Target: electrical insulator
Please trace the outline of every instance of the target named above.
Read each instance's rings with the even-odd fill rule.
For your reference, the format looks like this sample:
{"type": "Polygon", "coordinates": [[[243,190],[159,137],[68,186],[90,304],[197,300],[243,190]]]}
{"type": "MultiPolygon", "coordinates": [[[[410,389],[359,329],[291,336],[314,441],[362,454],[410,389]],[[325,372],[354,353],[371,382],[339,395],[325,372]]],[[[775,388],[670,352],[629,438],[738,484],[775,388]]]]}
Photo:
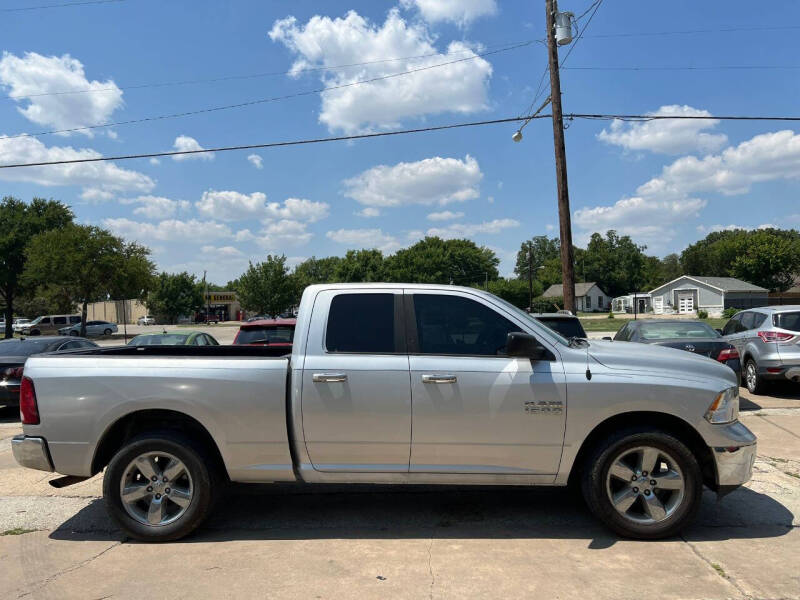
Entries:
{"type": "Polygon", "coordinates": [[[572,21],[574,17],[574,13],[570,12],[558,12],[555,16],[555,38],[558,45],[567,45],[573,40],[572,29],[572,21]]]}

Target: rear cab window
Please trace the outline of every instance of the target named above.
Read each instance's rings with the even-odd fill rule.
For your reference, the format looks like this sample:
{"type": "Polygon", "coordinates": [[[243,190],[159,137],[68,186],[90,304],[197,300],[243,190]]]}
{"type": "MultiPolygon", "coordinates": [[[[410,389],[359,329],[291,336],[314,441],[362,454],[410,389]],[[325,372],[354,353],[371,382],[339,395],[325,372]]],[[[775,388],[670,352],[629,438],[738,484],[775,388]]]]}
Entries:
{"type": "Polygon", "coordinates": [[[277,326],[271,326],[242,328],[239,332],[236,340],[236,344],[291,344],[293,341],[295,327],[288,325],[281,325],[277,326]]]}
{"type": "Polygon", "coordinates": [[[391,354],[402,350],[401,333],[397,324],[398,304],[400,297],[392,293],[342,293],[333,297],[331,301],[325,335],[325,347],[328,353],[350,353],[391,354]]]}

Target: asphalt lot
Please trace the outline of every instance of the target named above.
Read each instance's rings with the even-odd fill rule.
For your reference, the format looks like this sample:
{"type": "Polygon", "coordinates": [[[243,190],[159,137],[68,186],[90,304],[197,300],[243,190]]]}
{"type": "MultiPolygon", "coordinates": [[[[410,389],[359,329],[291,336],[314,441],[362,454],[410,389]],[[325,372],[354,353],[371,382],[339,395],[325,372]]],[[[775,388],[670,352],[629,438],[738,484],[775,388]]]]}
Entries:
{"type": "Polygon", "coordinates": [[[0,598],[124,598],[159,597],[382,598],[504,597],[571,598],[588,595],[592,598],[800,598],[800,388],[788,387],[771,396],[750,397],[743,389],[742,421],[759,436],[759,451],[752,482],[719,501],[707,491],[698,521],[680,537],[660,542],[637,542],[620,539],[595,522],[568,490],[543,488],[323,487],[262,485],[234,487],[205,526],[187,540],[167,545],[146,545],[125,540],[108,519],[100,497],[101,477],[59,490],[47,485],[53,475],[17,467],[10,453],[10,438],[20,430],[15,411],[0,412],[0,598]]]}

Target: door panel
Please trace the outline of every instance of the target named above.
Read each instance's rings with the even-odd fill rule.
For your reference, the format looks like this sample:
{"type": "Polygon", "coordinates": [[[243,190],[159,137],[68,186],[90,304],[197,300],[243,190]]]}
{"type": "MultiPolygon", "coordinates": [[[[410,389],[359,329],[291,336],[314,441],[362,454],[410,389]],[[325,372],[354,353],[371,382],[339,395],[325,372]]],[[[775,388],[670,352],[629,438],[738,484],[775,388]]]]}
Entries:
{"type": "Polygon", "coordinates": [[[413,425],[410,472],[540,474],[557,472],[561,454],[565,422],[565,378],[560,362],[539,361],[533,367],[530,360],[514,358],[475,357],[410,356],[413,425]],[[422,377],[427,374],[455,375],[456,382],[438,384],[424,383],[422,377]]]}
{"type": "Polygon", "coordinates": [[[319,292],[313,307],[305,358],[302,368],[301,410],[305,446],[314,469],[321,471],[350,472],[407,472],[411,439],[411,405],[408,358],[402,324],[402,291],[389,289],[369,290],[348,289],[319,292]]]}

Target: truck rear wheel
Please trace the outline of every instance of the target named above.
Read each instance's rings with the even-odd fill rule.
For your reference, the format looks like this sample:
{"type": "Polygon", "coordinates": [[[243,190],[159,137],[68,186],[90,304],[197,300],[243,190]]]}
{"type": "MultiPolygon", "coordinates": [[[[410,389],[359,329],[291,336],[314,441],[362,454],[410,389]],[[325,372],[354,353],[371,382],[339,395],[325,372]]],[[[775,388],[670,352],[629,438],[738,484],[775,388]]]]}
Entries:
{"type": "Polygon", "coordinates": [[[214,463],[202,448],[180,434],[168,431],[141,435],[130,440],[111,460],[104,476],[103,493],[109,514],[124,532],[134,539],[155,542],[175,540],[186,536],[198,527],[210,513],[216,493],[222,484],[222,479],[213,468],[214,463]]]}
{"type": "Polygon", "coordinates": [[[586,502],[593,513],[609,527],[622,536],[641,539],[657,539],[675,535],[691,522],[699,509],[703,486],[701,470],[697,460],[685,444],[669,433],[655,429],[629,429],[615,434],[597,447],[588,462],[583,474],[582,489],[586,502]]]}

